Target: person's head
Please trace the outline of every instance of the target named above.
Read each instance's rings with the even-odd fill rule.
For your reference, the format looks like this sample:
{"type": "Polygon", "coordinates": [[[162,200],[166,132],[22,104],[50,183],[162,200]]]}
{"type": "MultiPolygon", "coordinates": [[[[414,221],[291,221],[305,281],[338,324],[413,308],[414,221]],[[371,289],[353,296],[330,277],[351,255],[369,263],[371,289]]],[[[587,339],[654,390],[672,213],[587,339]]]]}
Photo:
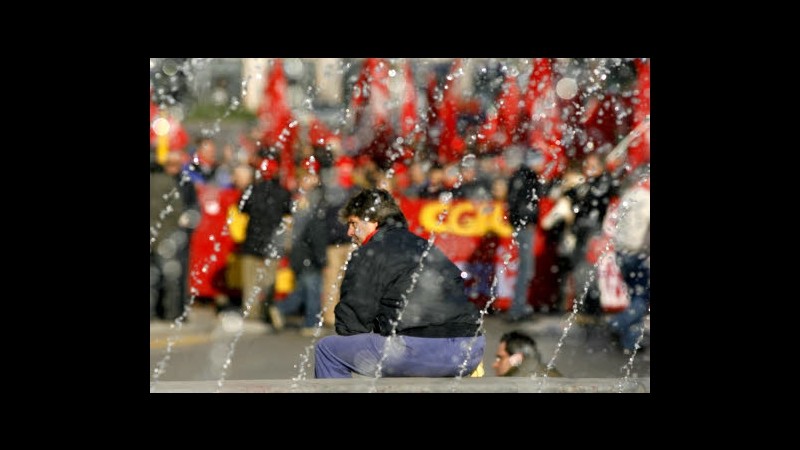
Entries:
{"type": "Polygon", "coordinates": [[[439,187],[443,187],[445,178],[445,172],[443,167],[438,164],[434,164],[430,169],[428,173],[428,177],[431,186],[439,187]]]}
{"type": "Polygon", "coordinates": [[[316,188],[320,185],[320,177],[318,171],[311,167],[306,164],[297,169],[297,176],[300,181],[299,184],[299,188],[304,192],[309,192],[316,188]]]}
{"type": "Polygon", "coordinates": [[[527,360],[536,363],[540,363],[540,357],[534,339],[528,335],[517,331],[513,331],[505,333],[501,337],[498,347],[495,361],[492,366],[497,376],[510,376],[519,371],[519,367],[527,360]]]}
{"type": "Polygon", "coordinates": [[[215,165],[217,161],[216,148],[215,142],[210,138],[206,137],[202,137],[197,140],[197,156],[202,164],[207,165],[215,165]]]}
{"type": "Polygon", "coordinates": [[[181,151],[171,150],[167,155],[164,165],[165,172],[170,175],[174,176],[178,174],[182,171],[182,167],[184,163],[183,155],[181,151]]]}
{"type": "Polygon", "coordinates": [[[237,189],[244,190],[248,185],[252,183],[254,178],[253,169],[250,165],[244,164],[240,164],[234,168],[232,177],[234,185],[237,189]]]}
{"type": "Polygon", "coordinates": [[[596,153],[589,153],[585,158],[582,164],[582,171],[584,175],[588,178],[594,178],[602,174],[604,170],[603,161],[600,156],[596,153]]]}
{"type": "Polygon", "coordinates": [[[543,154],[541,150],[534,148],[527,151],[525,155],[525,163],[532,171],[538,175],[540,175],[544,172],[545,166],[545,159],[543,154]]]}
{"type": "Polygon", "coordinates": [[[388,191],[381,189],[364,189],[349,199],[339,212],[340,221],[348,225],[348,234],[357,244],[361,245],[366,237],[376,230],[380,225],[407,224],[406,220],[398,204],[388,191]]]}
{"type": "Polygon", "coordinates": [[[424,183],[426,178],[426,173],[430,167],[430,163],[424,164],[421,162],[413,162],[409,167],[409,174],[411,181],[412,185],[420,185],[424,183]]]}

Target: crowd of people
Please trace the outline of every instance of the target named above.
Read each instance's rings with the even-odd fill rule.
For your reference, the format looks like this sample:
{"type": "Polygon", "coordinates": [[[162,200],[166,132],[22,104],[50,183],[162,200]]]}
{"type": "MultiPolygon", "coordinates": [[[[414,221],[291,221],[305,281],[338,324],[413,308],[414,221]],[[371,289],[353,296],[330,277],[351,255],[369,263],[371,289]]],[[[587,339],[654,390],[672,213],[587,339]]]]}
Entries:
{"type": "MultiPolygon", "coordinates": [[[[624,352],[635,351],[649,304],[649,161],[635,166],[625,160],[625,152],[611,151],[611,146],[571,158],[553,158],[547,146],[516,144],[490,151],[477,145],[464,151],[461,158],[444,158],[432,148],[418,145],[416,152],[377,159],[373,153],[344,148],[340,139],[296,138],[290,152],[278,145],[222,143],[203,135],[185,149],[171,149],[162,155],[151,145],[150,278],[150,320],[179,318],[190,301],[214,305],[219,311],[238,310],[249,322],[269,323],[276,332],[285,328],[287,316],[302,315],[300,333],[310,337],[320,325],[335,330],[336,335],[320,339],[316,349],[317,377],[337,377],[357,373],[371,375],[379,368],[387,376],[449,376],[476,371],[486,344],[477,326],[479,304],[467,295],[465,277],[476,277],[435,246],[427,250],[425,239],[409,227],[402,206],[407,199],[501,205],[513,235],[516,276],[509,305],[488,309],[512,322],[534,319],[536,314],[577,309],[582,316],[607,324],[624,352]],[[384,342],[399,334],[407,351],[384,358],[384,342]],[[554,288],[542,289],[546,279],[554,288]]],[[[560,375],[556,369],[543,366],[532,337],[516,332],[502,336],[494,366],[497,376],[518,373],[560,375]]]]}
{"type": "MultiPolygon", "coordinates": [[[[536,235],[556,249],[557,301],[547,304],[551,311],[567,311],[573,301],[582,300],[578,310],[584,315],[607,319],[623,348],[632,351],[649,304],[649,254],[641,252],[649,235],[649,182],[639,183],[643,170],[625,174],[610,172],[601,156],[591,155],[568,168],[560,179],[547,181],[540,176],[544,168],[543,157],[532,149],[516,150],[478,160],[461,172],[458,164],[442,166],[434,162],[413,161],[404,175],[388,174],[366,159],[355,159],[352,168],[335,162],[343,156],[319,155],[324,149],[310,147],[296,168],[298,186],[292,192],[280,181],[277,156],[269,150],[235,163],[234,152],[223,152],[223,163],[217,163],[214,140],[198,139],[193,157],[178,151],[170,152],[164,164],[152,163],[151,180],[151,317],[172,320],[179,317],[190,296],[223,309],[248,311],[248,319],[269,323],[278,331],[285,326],[285,316],[302,315],[301,333],[310,337],[318,325],[334,327],[334,310],[339,301],[341,278],[348,279],[343,269],[352,248],[347,225],[339,221],[341,208],[352,195],[380,188],[397,198],[421,198],[439,201],[441,193],[452,192],[454,201],[501,202],[507,209],[509,223],[517,233],[519,268],[511,305],[506,310],[490,309],[490,313],[503,315],[510,321],[522,321],[536,317],[531,288],[534,272],[543,269],[534,252],[536,235]],[[603,236],[616,233],[621,273],[635,274],[624,279],[630,284],[630,308],[615,316],[603,310],[599,279],[588,275],[594,270],[603,236]],[[192,239],[223,241],[227,234],[232,243],[217,276],[207,278],[217,288],[214,295],[195,295],[202,290],[190,287],[205,265],[189,265],[192,239]],[[224,204],[222,192],[230,191],[228,206],[216,206],[216,211],[235,210],[246,217],[246,226],[228,216],[218,236],[193,235],[205,214],[198,198],[208,198],[209,187],[217,190],[217,203],[224,204]],[[635,220],[634,225],[603,230],[603,222],[625,195],[639,199],[631,204],[642,205],[624,215],[635,220]],[[281,298],[276,297],[277,272],[292,273],[295,286],[281,298]],[[541,199],[549,198],[552,206],[545,212],[540,211],[541,199]],[[589,283],[585,295],[575,289],[589,283]]],[[[205,259],[224,259],[219,244],[205,259]]]]}

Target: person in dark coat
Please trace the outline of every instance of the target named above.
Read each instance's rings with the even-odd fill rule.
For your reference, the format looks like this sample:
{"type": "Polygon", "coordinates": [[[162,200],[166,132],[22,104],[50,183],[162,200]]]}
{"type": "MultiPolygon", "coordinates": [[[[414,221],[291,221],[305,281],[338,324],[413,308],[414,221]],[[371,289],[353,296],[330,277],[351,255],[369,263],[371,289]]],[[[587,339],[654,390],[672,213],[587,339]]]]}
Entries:
{"type": "Polygon", "coordinates": [[[359,247],[352,253],[340,291],[340,300],[335,309],[335,328],[337,335],[324,337],[317,343],[315,351],[315,378],[350,378],[353,372],[367,376],[412,377],[450,377],[468,375],[474,371],[482,360],[486,340],[480,328],[480,311],[467,299],[463,275],[458,267],[436,247],[409,231],[407,221],[395,200],[388,191],[380,189],[366,189],[350,198],[340,212],[340,220],[348,222],[348,234],[359,247]]]}
{"type": "Polygon", "coordinates": [[[323,190],[320,185],[319,164],[308,160],[298,172],[301,195],[293,221],[291,249],[289,253],[290,266],[296,277],[296,285],[294,291],[284,300],[268,307],[273,327],[277,330],[283,328],[283,315],[303,312],[304,318],[301,335],[312,337],[320,318],[322,286],[322,271],[327,263],[327,248],[329,232],[325,219],[326,215],[326,206],[323,196],[323,190]]]}
{"type": "Polygon", "coordinates": [[[533,250],[535,245],[536,229],[539,216],[539,207],[540,199],[546,195],[547,188],[539,178],[544,169],[544,159],[539,152],[532,150],[527,150],[522,163],[509,180],[508,186],[507,201],[509,221],[516,233],[515,239],[518,245],[519,256],[512,304],[508,311],[507,318],[513,321],[526,319],[533,313],[533,309],[528,303],[528,291],[532,280],[535,274],[535,260],[533,250]]]}
{"type": "Polygon", "coordinates": [[[187,234],[181,225],[181,219],[186,210],[184,199],[180,194],[180,188],[176,173],[180,171],[181,164],[179,152],[172,151],[167,156],[164,166],[152,162],[150,177],[150,227],[151,233],[150,256],[150,320],[160,318],[173,321],[184,312],[186,265],[181,257],[188,246],[187,234]]]}
{"type": "Polygon", "coordinates": [[[240,247],[242,270],[242,300],[244,305],[252,304],[248,319],[261,320],[263,311],[263,304],[267,293],[274,284],[277,265],[283,250],[277,231],[281,225],[283,216],[291,214],[291,193],[281,186],[276,175],[278,164],[278,160],[268,156],[260,164],[257,180],[250,191],[246,190],[240,203],[241,211],[249,216],[244,239],[240,247]]]}

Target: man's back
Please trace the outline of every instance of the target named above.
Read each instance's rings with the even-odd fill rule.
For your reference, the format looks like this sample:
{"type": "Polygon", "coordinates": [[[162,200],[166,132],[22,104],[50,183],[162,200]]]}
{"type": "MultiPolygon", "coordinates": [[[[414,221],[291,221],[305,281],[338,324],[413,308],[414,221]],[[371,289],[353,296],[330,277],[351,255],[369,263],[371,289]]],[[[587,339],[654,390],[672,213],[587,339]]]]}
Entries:
{"type": "Polygon", "coordinates": [[[434,245],[428,250],[428,242],[399,224],[387,225],[378,229],[370,241],[355,251],[351,259],[342,286],[341,299],[336,311],[336,326],[338,334],[351,334],[355,332],[368,332],[373,330],[377,318],[377,331],[384,335],[390,334],[392,330],[391,322],[398,317],[399,310],[403,310],[401,320],[396,330],[398,334],[423,337],[455,337],[472,336],[477,332],[479,313],[476,306],[469,301],[466,295],[460,269],[454,264],[434,245]],[[404,299],[408,302],[403,309],[404,299]]]}

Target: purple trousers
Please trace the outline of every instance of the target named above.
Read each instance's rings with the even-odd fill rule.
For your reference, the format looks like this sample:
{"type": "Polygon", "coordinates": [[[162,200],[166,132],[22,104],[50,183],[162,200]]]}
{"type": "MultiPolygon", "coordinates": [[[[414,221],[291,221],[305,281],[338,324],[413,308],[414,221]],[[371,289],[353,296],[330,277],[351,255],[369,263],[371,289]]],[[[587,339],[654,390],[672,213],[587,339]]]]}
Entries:
{"type": "Polygon", "coordinates": [[[380,377],[442,377],[469,376],[482,361],[485,347],[485,336],[449,338],[430,338],[403,336],[397,336],[391,339],[385,358],[381,361],[388,338],[375,333],[367,333],[349,336],[328,336],[319,340],[315,348],[315,378],[351,378],[353,372],[374,378],[379,361],[381,365],[380,377]],[[466,366],[461,371],[466,360],[466,366]]]}

